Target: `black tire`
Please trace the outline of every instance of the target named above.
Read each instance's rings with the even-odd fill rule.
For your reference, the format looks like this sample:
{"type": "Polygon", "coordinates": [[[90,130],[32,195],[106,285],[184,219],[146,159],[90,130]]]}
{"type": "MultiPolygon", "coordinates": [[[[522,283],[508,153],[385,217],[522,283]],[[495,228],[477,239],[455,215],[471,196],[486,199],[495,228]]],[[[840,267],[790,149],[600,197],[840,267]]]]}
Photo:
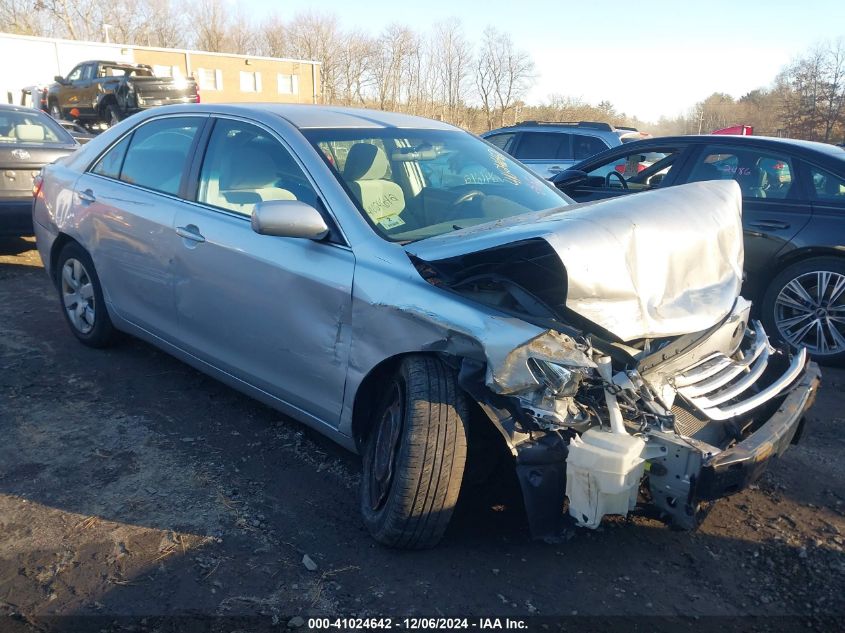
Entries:
{"type": "Polygon", "coordinates": [[[104,110],[104,121],[111,127],[116,125],[124,119],[123,115],[116,103],[108,103],[104,110]]]}
{"type": "Polygon", "coordinates": [[[459,387],[453,371],[436,358],[423,356],[409,356],[403,360],[385,392],[365,447],[363,473],[360,492],[360,504],[365,524],[373,537],[385,546],[407,549],[423,549],[435,546],[443,536],[458,498],[466,460],[468,411],[466,399],[459,387]],[[391,424],[391,411],[398,415],[399,428],[391,424]],[[391,444],[391,428],[396,430],[391,444]],[[386,463],[388,475],[385,482],[384,471],[386,463]],[[394,402],[398,393],[399,403],[394,402]]]}
{"type": "Polygon", "coordinates": [[[833,257],[815,257],[798,262],[787,267],[772,279],[763,297],[761,308],[761,319],[768,335],[793,347],[797,341],[807,347],[812,357],[822,363],[839,365],[845,363],[845,324],[825,318],[835,311],[836,317],[845,318],[845,288],[830,302],[836,280],[845,280],[845,259],[833,257]],[[784,319],[801,316],[801,310],[787,306],[777,300],[782,292],[785,299],[798,296],[786,286],[793,282],[799,283],[816,304],[805,301],[807,311],[820,310],[817,317],[808,317],[790,328],[783,326],[784,319]],[[810,322],[812,318],[818,318],[823,326],[821,332],[814,330],[803,339],[797,338],[798,328],[810,322]],[[818,286],[816,274],[826,272],[831,274],[827,286],[829,290],[823,293],[820,301],[817,292],[818,286]],[[831,332],[830,327],[834,327],[837,332],[831,332]],[[837,336],[842,338],[837,344],[837,336]]]}
{"type": "Polygon", "coordinates": [[[49,107],[49,113],[54,119],[59,120],[63,119],[62,111],[57,102],[55,101],[51,101],[49,107]]]}
{"type": "Polygon", "coordinates": [[[89,254],[78,243],[70,242],[62,248],[57,260],[55,278],[61,310],[72,332],[80,342],[90,347],[101,348],[111,345],[117,339],[117,332],[112,323],[107,311],[100,282],[89,254]],[[72,280],[65,277],[65,268],[76,269],[74,262],[78,262],[81,266],[82,274],[76,273],[78,285],[74,287],[72,280]],[[75,289],[77,301],[71,304],[66,304],[65,296],[75,289]],[[91,286],[90,293],[83,294],[80,290],[88,282],[91,286]],[[82,314],[77,313],[76,322],[71,315],[79,305],[82,314]]]}

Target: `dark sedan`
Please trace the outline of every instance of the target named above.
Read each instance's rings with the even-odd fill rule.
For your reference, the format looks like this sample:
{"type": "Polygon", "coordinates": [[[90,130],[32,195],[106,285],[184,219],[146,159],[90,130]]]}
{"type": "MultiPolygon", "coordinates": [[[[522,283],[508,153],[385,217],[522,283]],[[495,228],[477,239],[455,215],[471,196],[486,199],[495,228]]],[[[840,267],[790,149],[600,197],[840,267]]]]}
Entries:
{"type": "Polygon", "coordinates": [[[702,180],[736,180],[742,192],[746,282],[742,294],[755,302],[767,331],[797,347],[805,346],[818,359],[830,362],[845,362],[845,149],[833,145],[797,140],[741,136],[687,136],[656,138],[632,143],[600,153],[553,177],[554,184],[579,202],[600,199],[702,180]]]}
{"type": "Polygon", "coordinates": [[[20,236],[33,234],[32,215],[33,180],[43,166],[74,151],[79,145],[74,138],[47,114],[31,108],[0,104],[0,187],[0,236],[20,236]]]}

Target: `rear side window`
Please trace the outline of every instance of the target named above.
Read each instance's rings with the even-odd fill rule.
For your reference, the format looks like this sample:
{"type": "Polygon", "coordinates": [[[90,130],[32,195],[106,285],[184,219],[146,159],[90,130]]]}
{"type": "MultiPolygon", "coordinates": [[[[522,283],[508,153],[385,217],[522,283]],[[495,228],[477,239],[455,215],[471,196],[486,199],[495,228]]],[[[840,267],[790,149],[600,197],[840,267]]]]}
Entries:
{"type": "Polygon", "coordinates": [[[530,159],[545,160],[568,159],[572,158],[570,147],[571,134],[552,132],[547,133],[537,132],[527,132],[522,134],[514,155],[517,159],[530,159]]]}
{"type": "Polygon", "coordinates": [[[743,196],[747,198],[769,198],[780,199],[796,197],[795,190],[792,186],[793,166],[789,156],[751,147],[714,146],[706,147],[694,165],[688,181],[693,182],[709,180],[735,180],[740,186],[743,196]]]}
{"type": "Polygon", "coordinates": [[[119,179],[121,170],[131,136],[126,137],[107,151],[96,164],[92,170],[93,173],[110,178],[119,179]]]}
{"type": "Polygon", "coordinates": [[[153,121],[140,127],[133,133],[120,174],[120,180],[156,191],[173,195],[178,194],[182,176],[194,138],[205,118],[197,117],[172,117],[153,121]]]}

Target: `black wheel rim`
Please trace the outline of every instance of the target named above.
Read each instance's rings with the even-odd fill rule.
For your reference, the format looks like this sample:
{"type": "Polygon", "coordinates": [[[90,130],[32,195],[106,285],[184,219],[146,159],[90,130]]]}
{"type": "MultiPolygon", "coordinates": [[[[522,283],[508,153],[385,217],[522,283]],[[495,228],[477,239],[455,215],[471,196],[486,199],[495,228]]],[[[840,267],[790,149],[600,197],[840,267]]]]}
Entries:
{"type": "Polygon", "coordinates": [[[398,380],[394,380],[391,384],[387,400],[378,423],[369,477],[370,501],[371,508],[376,511],[383,507],[386,502],[393,483],[395,471],[395,464],[398,453],[404,420],[404,390],[398,380]]]}

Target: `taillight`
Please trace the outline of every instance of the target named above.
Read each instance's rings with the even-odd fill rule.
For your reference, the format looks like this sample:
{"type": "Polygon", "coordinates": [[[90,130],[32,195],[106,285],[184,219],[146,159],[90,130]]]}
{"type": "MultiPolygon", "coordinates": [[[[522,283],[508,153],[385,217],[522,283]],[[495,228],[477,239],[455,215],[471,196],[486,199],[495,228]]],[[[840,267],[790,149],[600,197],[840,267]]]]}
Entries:
{"type": "Polygon", "coordinates": [[[32,188],[33,197],[36,198],[40,196],[43,184],[43,177],[39,172],[33,179],[33,190],[32,188]]]}

